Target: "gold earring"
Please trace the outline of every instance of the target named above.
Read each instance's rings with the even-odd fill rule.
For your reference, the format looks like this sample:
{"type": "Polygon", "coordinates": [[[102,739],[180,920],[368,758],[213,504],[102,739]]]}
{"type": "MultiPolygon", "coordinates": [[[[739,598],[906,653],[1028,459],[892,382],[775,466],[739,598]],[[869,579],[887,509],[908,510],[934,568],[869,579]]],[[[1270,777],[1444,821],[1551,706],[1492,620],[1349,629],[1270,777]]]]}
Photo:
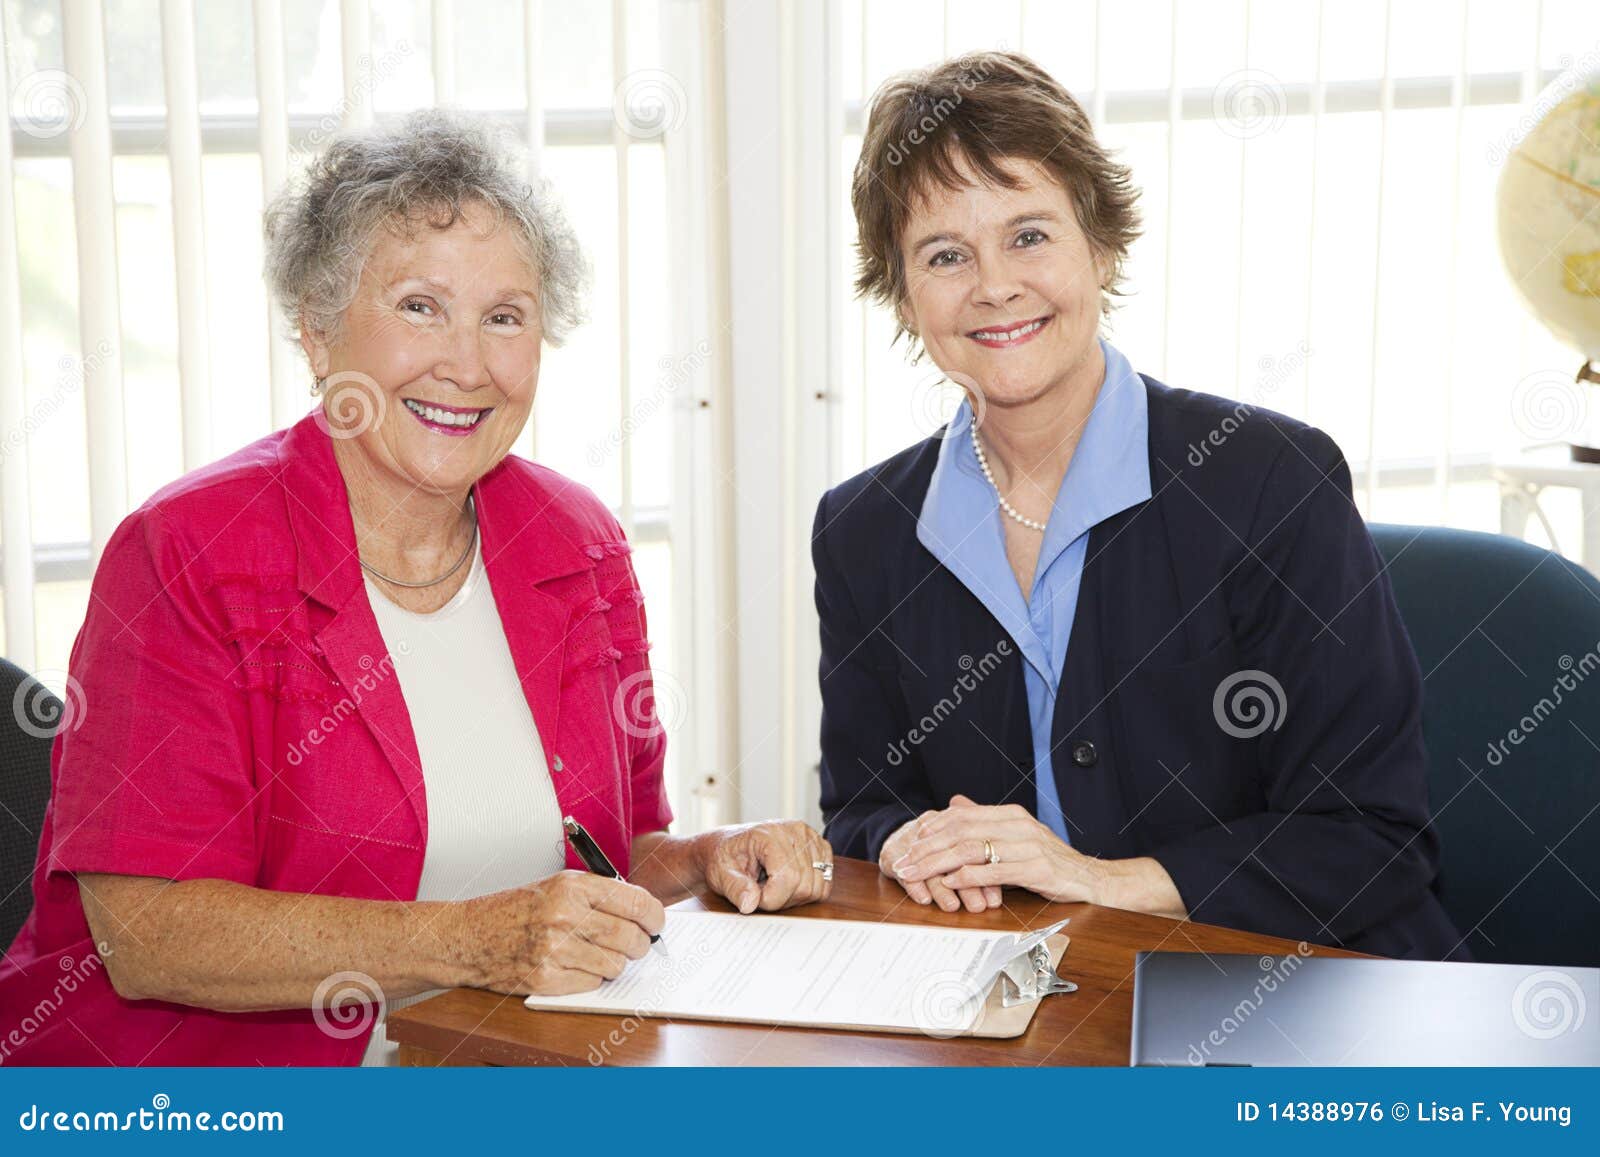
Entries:
{"type": "Polygon", "coordinates": [[[325,386],[326,378],[320,376],[315,378],[310,390],[311,395],[314,397],[320,396],[325,386]]]}

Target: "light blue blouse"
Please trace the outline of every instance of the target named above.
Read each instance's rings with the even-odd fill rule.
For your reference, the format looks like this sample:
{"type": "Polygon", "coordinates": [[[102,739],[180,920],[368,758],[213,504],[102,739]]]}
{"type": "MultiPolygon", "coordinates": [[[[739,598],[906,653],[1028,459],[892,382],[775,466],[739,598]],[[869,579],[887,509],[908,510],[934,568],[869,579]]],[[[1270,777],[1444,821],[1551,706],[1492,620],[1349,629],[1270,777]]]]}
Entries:
{"type": "Polygon", "coordinates": [[[995,492],[981,472],[971,436],[972,411],[964,400],[942,445],[920,513],[917,532],[919,541],[978,598],[1010,636],[1022,655],[1032,740],[1038,818],[1069,843],[1068,822],[1053,772],[1051,735],[1054,710],[1076,608],[1091,527],[1151,497],[1146,386],[1123,354],[1101,338],[1106,371],[1094,405],[1055,500],[1036,567],[1032,593],[1025,598],[1004,554],[1003,515],[995,492]]]}

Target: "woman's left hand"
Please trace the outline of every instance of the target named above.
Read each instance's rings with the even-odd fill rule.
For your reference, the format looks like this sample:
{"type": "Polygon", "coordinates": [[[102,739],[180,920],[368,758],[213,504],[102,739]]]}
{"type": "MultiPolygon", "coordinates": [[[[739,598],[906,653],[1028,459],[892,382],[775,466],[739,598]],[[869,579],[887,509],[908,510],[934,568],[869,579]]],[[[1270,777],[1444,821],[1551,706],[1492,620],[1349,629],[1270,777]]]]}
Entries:
{"type": "Polygon", "coordinates": [[[893,868],[902,881],[939,879],[950,889],[996,886],[1018,886],[1055,902],[1095,901],[1102,878],[1101,861],[1076,851],[1020,805],[982,806],[960,795],[953,797],[951,807],[923,821],[919,833],[893,868]],[[994,851],[994,862],[988,862],[986,843],[994,851]]]}
{"type": "Polygon", "coordinates": [[[827,898],[831,891],[832,849],[826,839],[802,821],[767,821],[715,829],[702,835],[699,857],[705,882],[746,915],[756,910],[775,911],[827,898]],[[829,865],[826,872],[815,864],[829,865]]]}

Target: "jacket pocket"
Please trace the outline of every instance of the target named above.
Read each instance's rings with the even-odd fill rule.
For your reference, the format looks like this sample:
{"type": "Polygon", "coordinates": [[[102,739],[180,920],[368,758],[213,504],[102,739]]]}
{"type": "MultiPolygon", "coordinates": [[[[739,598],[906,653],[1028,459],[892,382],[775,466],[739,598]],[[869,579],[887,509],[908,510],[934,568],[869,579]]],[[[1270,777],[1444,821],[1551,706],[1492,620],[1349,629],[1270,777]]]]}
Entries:
{"type": "Polygon", "coordinates": [[[1201,656],[1175,664],[1141,666],[1127,675],[1115,696],[1126,742],[1130,813],[1129,830],[1140,846],[1151,847],[1178,835],[1213,826],[1225,826],[1229,819],[1262,809],[1256,742],[1250,733],[1255,723],[1241,724],[1237,712],[1241,693],[1247,714],[1253,707],[1276,713],[1271,721],[1281,723],[1281,706],[1261,704],[1246,687],[1250,672],[1241,672],[1238,653],[1232,638],[1226,638],[1201,656]]]}
{"type": "Polygon", "coordinates": [[[220,640],[233,648],[237,659],[233,679],[237,690],[266,694],[279,701],[304,701],[322,708],[336,702],[343,694],[315,638],[307,600],[297,592],[293,575],[222,575],[212,580],[209,588],[217,603],[224,628],[220,640]]]}

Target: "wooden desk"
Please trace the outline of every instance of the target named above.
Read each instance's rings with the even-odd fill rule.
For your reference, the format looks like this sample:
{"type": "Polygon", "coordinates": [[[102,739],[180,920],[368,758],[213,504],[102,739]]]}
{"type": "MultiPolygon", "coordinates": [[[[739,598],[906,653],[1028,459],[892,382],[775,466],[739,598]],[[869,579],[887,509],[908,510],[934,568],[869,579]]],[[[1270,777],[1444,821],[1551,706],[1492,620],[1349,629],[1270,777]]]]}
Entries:
{"type": "MultiPolygon", "coordinates": [[[[399,1063],[411,1065],[670,1065],[693,1066],[809,1065],[1124,1065],[1128,1064],[1134,953],[1151,949],[1279,955],[1295,952],[1294,941],[1084,904],[1050,904],[1026,892],[1007,889],[1003,908],[981,914],[949,914],[915,904],[871,863],[840,858],[830,901],[794,909],[783,915],[930,923],[1005,930],[1036,928],[1069,916],[1070,945],[1058,972],[1080,986],[1076,993],[1046,997],[1024,1036],[1008,1040],[950,1039],[550,1012],[529,1012],[518,998],[476,989],[457,989],[390,1013],[388,1038],[399,1043],[399,1063]]],[[[732,911],[720,898],[705,896],[682,902],[690,910],[732,911]]],[[[1355,953],[1317,946],[1316,955],[1349,956],[1355,953]]]]}

